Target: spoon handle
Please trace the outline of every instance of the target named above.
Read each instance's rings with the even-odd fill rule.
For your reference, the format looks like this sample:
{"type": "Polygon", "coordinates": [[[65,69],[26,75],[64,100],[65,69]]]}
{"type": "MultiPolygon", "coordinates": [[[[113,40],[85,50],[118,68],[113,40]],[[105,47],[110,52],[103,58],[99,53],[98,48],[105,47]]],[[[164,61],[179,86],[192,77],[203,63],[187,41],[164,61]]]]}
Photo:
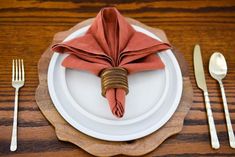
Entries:
{"type": "Polygon", "coordinates": [[[204,91],[204,95],[206,107],[207,114],[209,126],[210,135],[211,139],[211,142],[212,148],[217,149],[221,148],[220,147],[220,144],[218,139],[217,132],[215,127],[214,120],[212,113],[210,102],[209,98],[208,93],[207,91],[204,91]]]}
{"type": "Polygon", "coordinates": [[[223,102],[224,109],[226,121],[227,127],[229,138],[230,146],[233,148],[235,148],[235,139],[233,130],[230,118],[228,107],[224,88],[222,81],[219,81],[219,83],[221,91],[223,102]]]}

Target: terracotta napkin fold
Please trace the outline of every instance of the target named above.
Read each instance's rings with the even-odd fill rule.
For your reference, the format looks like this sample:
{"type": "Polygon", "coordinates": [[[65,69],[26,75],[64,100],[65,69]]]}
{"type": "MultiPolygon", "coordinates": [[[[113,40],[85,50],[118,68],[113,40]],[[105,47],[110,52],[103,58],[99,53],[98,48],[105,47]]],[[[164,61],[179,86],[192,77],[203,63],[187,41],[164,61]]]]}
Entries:
{"type": "MultiPolygon", "coordinates": [[[[88,30],[83,36],[75,38],[69,41],[60,43],[53,45],[52,50],[56,52],[62,53],[66,53],[70,54],[62,63],[63,66],[69,68],[89,71],[90,72],[98,76],[100,75],[101,71],[107,68],[114,67],[121,67],[127,70],[129,74],[141,71],[150,70],[154,70],[164,68],[164,65],[160,58],[156,53],[168,49],[172,47],[169,44],[161,42],[146,35],[140,32],[135,31],[133,28],[118,11],[116,8],[108,7],[109,8],[104,8],[99,12],[90,28],[88,30]]],[[[108,89],[106,93],[106,97],[109,103],[110,108],[113,114],[118,118],[123,117],[125,110],[125,96],[126,94],[124,90],[120,88],[114,89],[108,89]]]]}

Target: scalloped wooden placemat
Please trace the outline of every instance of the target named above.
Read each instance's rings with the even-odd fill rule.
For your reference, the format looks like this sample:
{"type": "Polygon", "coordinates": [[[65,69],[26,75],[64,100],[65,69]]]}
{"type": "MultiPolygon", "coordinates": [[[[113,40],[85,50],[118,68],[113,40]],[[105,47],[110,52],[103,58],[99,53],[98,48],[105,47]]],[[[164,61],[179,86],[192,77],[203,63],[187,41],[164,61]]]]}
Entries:
{"type": "MultiPolygon", "coordinates": [[[[51,44],[43,54],[40,59],[38,63],[39,84],[35,95],[36,101],[41,111],[49,122],[55,127],[55,131],[57,136],[59,140],[70,142],[78,146],[93,155],[100,156],[111,156],[121,154],[136,156],[143,155],[155,149],[165,140],[169,137],[182,131],[184,119],[188,112],[191,106],[192,102],[193,95],[193,91],[189,77],[187,65],[182,54],[174,51],[174,53],[180,65],[183,77],[183,91],[180,103],[176,111],[169,121],[163,126],[159,129],[153,133],[145,137],[138,139],[130,141],[122,142],[113,142],[101,140],[94,138],[82,133],[74,128],[64,120],[61,116],[57,111],[52,102],[48,90],[47,79],[47,75],[49,63],[53,53],[50,49],[51,45],[55,43],[60,42],[70,34],[80,28],[88,25],[92,23],[93,19],[89,19],[76,25],[67,31],[57,33],[54,38],[51,44]]],[[[164,32],[161,30],[149,27],[133,19],[127,18],[130,23],[144,28],[150,31],[160,37],[164,41],[168,41],[164,32]]]]}

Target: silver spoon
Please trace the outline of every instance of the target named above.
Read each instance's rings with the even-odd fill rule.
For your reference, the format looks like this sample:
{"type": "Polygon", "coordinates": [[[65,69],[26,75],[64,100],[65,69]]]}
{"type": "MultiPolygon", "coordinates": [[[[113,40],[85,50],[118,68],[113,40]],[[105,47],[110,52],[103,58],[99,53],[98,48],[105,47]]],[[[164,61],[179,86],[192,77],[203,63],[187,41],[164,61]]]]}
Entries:
{"type": "Polygon", "coordinates": [[[222,96],[224,109],[226,121],[229,138],[230,146],[233,148],[235,148],[235,139],[233,129],[232,127],[230,118],[229,113],[226,97],[224,87],[222,81],[223,77],[224,79],[227,73],[227,66],[226,61],[224,57],[221,53],[217,52],[215,52],[215,54],[214,52],[210,58],[209,67],[209,71],[212,77],[219,82],[220,87],[222,96]]]}

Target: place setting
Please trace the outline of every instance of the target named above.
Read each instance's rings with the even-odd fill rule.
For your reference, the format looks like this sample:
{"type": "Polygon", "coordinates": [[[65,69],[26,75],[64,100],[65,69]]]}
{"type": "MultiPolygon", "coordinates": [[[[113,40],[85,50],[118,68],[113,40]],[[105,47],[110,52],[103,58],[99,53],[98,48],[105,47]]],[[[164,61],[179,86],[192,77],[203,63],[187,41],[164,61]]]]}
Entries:
{"type": "MultiPolygon", "coordinates": [[[[121,154],[135,156],[143,155],[152,151],[171,136],[177,134],[182,130],[185,118],[189,111],[193,101],[193,90],[188,72],[188,65],[183,56],[168,40],[164,30],[150,27],[132,18],[124,17],[115,7],[107,7],[100,10],[96,17],[81,22],[66,31],[56,33],[50,45],[42,55],[38,63],[39,84],[35,94],[35,99],[40,110],[55,129],[55,133],[59,140],[72,143],[93,155],[100,156],[112,156],[121,154]]],[[[205,100],[205,109],[207,114],[211,145],[212,149],[219,149],[220,145],[212,112],[203,66],[200,46],[196,44],[194,48],[193,59],[195,77],[198,87],[202,89],[205,100]]],[[[222,81],[227,73],[227,65],[223,54],[216,52],[211,57],[209,63],[209,72],[213,79],[218,81],[221,91],[230,145],[235,149],[235,140],[224,88],[222,81]]],[[[17,151],[17,128],[18,94],[20,88],[24,86],[25,77],[23,60],[19,60],[13,60],[12,67],[12,85],[16,90],[15,96],[14,119],[10,151],[17,151]]]]}
{"type": "Polygon", "coordinates": [[[68,141],[77,145],[91,154],[101,156],[108,156],[121,154],[130,155],[142,155],[147,153],[159,146],[163,141],[172,135],[180,132],[183,126],[183,121],[189,109],[192,102],[192,88],[187,72],[187,66],[180,53],[175,52],[172,46],[168,41],[166,35],[162,30],[151,28],[133,19],[123,17],[116,8],[109,7],[102,9],[94,19],[89,19],[76,25],[69,30],[64,32],[60,32],[56,34],[51,45],[43,54],[38,64],[40,83],[36,92],[36,100],[38,105],[42,112],[55,128],[56,133],[59,139],[64,141],[68,141]],[[145,149],[141,146],[145,144],[145,149]],[[180,63],[177,59],[182,60],[180,63]]]}

